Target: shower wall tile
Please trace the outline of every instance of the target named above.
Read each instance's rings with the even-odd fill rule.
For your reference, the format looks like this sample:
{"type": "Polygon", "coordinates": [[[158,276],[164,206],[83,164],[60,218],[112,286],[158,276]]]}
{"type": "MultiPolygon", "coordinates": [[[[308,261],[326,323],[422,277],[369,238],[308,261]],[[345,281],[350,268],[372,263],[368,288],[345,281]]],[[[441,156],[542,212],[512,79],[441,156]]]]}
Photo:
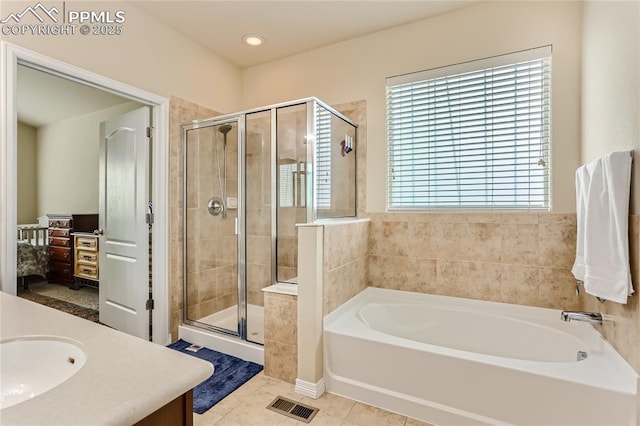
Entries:
{"type": "Polygon", "coordinates": [[[436,228],[437,250],[437,258],[447,259],[464,260],[469,259],[469,252],[471,248],[467,241],[467,234],[468,230],[467,223],[463,222],[455,222],[446,223],[439,220],[436,228]]]}
{"type": "Polygon", "coordinates": [[[264,319],[265,323],[264,356],[264,369],[265,375],[289,382],[294,383],[297,376],[297,296],[270,293],[266,293],[264,299],[264,319]]]}
{"type": "Polygon", "coordinates": [[[369,256],[368,275],[377,278],[374,280],[367,280],[370,286],[401,290],[407,288],[407,269],[410,264],[410,259],[406,257],[370,256],[369,256]]]}
{"type": "Polygon", "coordinates": [[[289,346],[297,345],[297,298],[294,296],[270,293],[266,293],[265,298],[265,339],[278,342],[289,346]]]}
{"type": "Polygon", "coordinates": [[[271,237],[248,235],[246,248],[247,252],[247,258],[251,263],[263,265],[269,265],[271,262],[271,237]]]}
{"type": "Polygon", "coordinates": [[[333,105],[331,106],[350,119],[358,126],[357,130],[356,147],[357,172],[356,179],[356,209],[358,217],[365,217],[367,199],[366,192],[367,136],[367,105],[365,100],[357,101],[333,105]]]}
{"type": "Polygon", "coordinates": [[[366,288],[366,258],[363,257],[328,271],[327,271],[323,278],[323,286],[325,290],[323,293],[323,311],[328,314],[345,302],[366,288]]]}
{"type": "Polygon", "coordinates": [[[367,270],[367,284],[371,286],[444,295],[554,308],[573,309],[580,306],[580,301],[575,295],[575,281],[570,272],[575,253],[576,218],[572,214],[518,213],[394,213],[368,213],[371,220],[367,270]]]}
{"type": "Polygon", "coordinates": [[[408,234],[412,238],[407,238],[408,252],[415,257],[426,258],[428,259],[437,257],[438,249],[437,226],[435,222],[415,221],[408,221],[408,234]]]}
{"type": "Polygon", "coordinates": [[[467,253],[468,259],[472,259],[477,261],[490,262],[500,262],[502,251],[502,229],[500,223],[473,222],[467,223],[467,236],[465,244],[467,247],[467,253]]]}
{"type": "MultiPolygon", "coordinates": [[[[295,268],[297,265],[297,238],[284,237],[278,239],[277,243],[278,257],[278,265],[291,268],[295,268]]],[[[267,241],[271,242],[270,237],[267,241]]]]}
{"type": "Polygon", "coordinates": [[[501,261],[508,264],[519,263],[530,265],[538,264],[539,242],[538,231],[539,227],[538,224],[518,223],[507,222],[502,224],[502,254],[501,261]]]}
{"type": "Polygon", "coordinates": [[[562,268],[571,268],[575,259],[576,225],[575,216],[572,220],[564,220],[560,222],[541,222],[539,226],[539,255],[540,257],[539,264],[562,268]]]}
{"type": "Polygon", "coordinates": [[[433,293],[437,288],[437,263],[435,259],[423,258],[410,258],[407,265],[407,269],[405,273],[406,277],[406,283],[403,287],[399,288],[406,291],[425,293],[433,293]]]}
{"type": "Polygon", "coordinates": [[[368,242],[370,238],[370,220],[354,220],[324,225],[323,230],[323,313],[326,315],[367,287],[367,264],[368,242]]]}
{"type": "MultiPolygon", "coordinates": [[[[520,304],[534,306],[538,305],[539,272],[539,268],[536,266],[506,263],[501,265],[502,271],[500,285],[498,295],[496,301],[515,304],[520,304]]],[[[573,306],[575,306],[575,300],[573,306]]]]}
{"type": "Polygon", "coordinates": [[[580,308],[580,301],[575,292],[575,287],[576,281],[569,269],[559,268],[543,268],[539,269],[539,302],[541,306],[557,309],[570,310],[576,310],[580,308]]]}
{"type": "Polygon", "coordinates": [[[640,372],[640,324],[640,304],[639,300],[640,280],[640,215],[631,215],[629,222],[629,245],[630,267],[635,293],[628,298],[626,305],[608,301],[601,303],[594,297],[581,291],[582,309],[588,311],[601,312],[609,318],[603,325],[597,327],[602,334],[636,371],[640,372]]]}

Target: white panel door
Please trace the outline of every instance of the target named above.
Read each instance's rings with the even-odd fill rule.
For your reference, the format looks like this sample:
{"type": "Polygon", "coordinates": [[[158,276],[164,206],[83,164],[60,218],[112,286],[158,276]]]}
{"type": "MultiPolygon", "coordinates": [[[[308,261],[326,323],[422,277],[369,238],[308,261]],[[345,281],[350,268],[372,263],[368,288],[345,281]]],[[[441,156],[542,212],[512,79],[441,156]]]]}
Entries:
{"type": "Polygon", "coordinates": [[[100,250],[99,316],[101,322],[119,330],[149,340],[149,313],[146,308],[146,303],[149,298],[149,233],[146,215],[149,198],[149,140],[146,132],[150,124],[150,108],[142,107],[101,123],[99,220],[100,250]]]}

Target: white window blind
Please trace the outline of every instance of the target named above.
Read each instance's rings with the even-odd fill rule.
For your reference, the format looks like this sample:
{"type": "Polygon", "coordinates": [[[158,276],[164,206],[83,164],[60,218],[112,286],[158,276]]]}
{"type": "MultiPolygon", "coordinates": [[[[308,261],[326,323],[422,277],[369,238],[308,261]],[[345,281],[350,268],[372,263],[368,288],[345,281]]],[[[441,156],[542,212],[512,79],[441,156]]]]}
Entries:
{"type": "Polygon", "coordinates": [[[321,209],[329,209],[331,206],[331,173],[332,137],[331,112],[319,106],[316,111],[316,197],[316,208],[321,209]]]}
{"type": "Polygon", "coordinates": [[[551,88],[551,46],[534,49],[387,79],[388,187],[388,205],[390,209],[423,209],[440,208],[541,209],[549,207],[549,156],[551,88]]]}
{"type": "Polygon", "coordinates": [[[295,181],[296,163],[292,163],[288,164],[279,164],[279,207],[291,207],[295,206],[294,200],[295,188],[295,181]]]}

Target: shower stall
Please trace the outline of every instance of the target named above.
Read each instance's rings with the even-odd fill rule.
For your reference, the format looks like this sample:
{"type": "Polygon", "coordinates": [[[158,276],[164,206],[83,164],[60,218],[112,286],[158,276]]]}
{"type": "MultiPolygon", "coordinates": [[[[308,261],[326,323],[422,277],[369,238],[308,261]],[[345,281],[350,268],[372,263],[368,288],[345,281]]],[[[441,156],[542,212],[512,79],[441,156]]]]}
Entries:
{"type": "Polygon", "coordinates": [[[356,125],[337,111],[315,98],[309,98],[195,121],[183,127],[184,161],[184,299],[184,323],[201,329],[256,344],[264,344],[263,289],[277,283],[297,283],[297,223],[313,223],[316,219],[356,216],[356,164],[355,155],[356,125]]]}

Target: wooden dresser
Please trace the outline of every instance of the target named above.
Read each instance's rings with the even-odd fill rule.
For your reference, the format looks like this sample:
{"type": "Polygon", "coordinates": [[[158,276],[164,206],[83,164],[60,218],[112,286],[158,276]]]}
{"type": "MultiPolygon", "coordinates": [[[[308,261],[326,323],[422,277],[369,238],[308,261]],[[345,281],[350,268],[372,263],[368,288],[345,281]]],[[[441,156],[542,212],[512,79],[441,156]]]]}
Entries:
{"type": "Polygon", "coordinates": [[[55,283],[66,284],[71,288],[77,289],[79,288],[74,282],[74,267],[73,232],[83,232],[92,233],[98,226],[98,214],[83,214],[79,215],[73,214],[47,214],[49,221],[49,227],[48,231],[49,239],[49,267],[48,280],[55,283]]]}

